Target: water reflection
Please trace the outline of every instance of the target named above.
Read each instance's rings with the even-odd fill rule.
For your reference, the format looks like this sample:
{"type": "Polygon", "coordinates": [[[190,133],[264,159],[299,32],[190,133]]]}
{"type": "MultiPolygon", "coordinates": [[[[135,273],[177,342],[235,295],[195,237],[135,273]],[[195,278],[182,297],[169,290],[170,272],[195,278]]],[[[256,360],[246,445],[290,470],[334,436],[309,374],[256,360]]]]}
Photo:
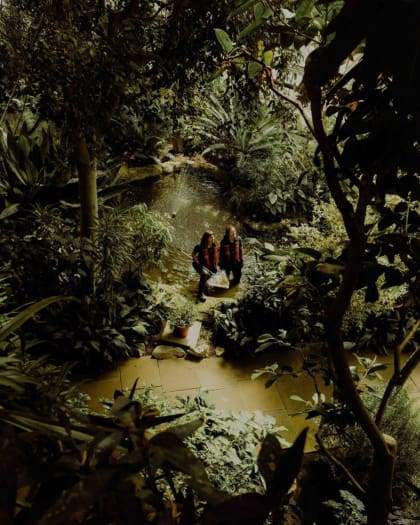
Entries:
{"type": "MultiPolygon", "coordinates": [[[[149,273],[154,280],[158,279],[177,288],[195,290],[198,282],[198,276],[191,266],[191,253],[195,245],[199,243],[204,230],[212,229],[220,242],[227,224],[232,223],[238,226],[239,233],[241,229],[237,217],[232,214],[223,200],[221,189],[217,182],[209,179],[203,174],[197,171],[186,171],[165,177],[159,181],[148,184],[131,192],[129,198],[132,204],[139,202],[145,202],[151,210],[168,216],[174,228],[173,237],[168,256],[164,262],[165,269],[152,269],[149,273]]],[[[216,294],[223,296],[236,296],[240,287],[216,294]]]]}

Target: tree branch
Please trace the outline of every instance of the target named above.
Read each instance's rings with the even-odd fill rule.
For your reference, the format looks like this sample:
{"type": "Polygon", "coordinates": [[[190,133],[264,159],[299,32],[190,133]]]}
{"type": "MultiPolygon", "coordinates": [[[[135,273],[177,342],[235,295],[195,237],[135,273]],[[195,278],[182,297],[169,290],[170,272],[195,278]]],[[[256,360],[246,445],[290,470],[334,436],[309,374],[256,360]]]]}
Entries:
{"type": "Polygon", "coordinates": [[[399,358],[400,354],[404,349],[408,343],[415,335],[420,325],[420,318],[412,328],[402,342],[394,351],[394,372],[387,385],[376,414],[375,422],[378,426],[380,425],[389,399],[394,389],[403,385],[407,380],[420,361],[420,348],[416,349],[414,353],[410,357],[402,368],[400,370],[400,362],[399,358]]]}
{"type": "Polygon", "coordinates": [[[315,436],[316,441],[322,451],[332,463],[336,465],[345,475],[350,481],[356,489],[359,497],[364,501],[366,501],[366,492],[364,489],[355,478],[352,474],[335,456],[331,454],[322,441],[317,432],[315,436]]]}

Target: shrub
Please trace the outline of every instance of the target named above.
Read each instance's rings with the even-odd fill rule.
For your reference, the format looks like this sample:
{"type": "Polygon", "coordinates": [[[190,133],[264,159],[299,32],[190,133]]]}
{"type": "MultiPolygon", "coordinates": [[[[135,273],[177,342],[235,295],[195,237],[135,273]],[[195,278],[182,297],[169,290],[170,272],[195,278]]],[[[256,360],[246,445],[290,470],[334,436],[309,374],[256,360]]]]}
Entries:
{"type": "Polygon", "coordinates": [[[211,94],[209,99],[201,103],[202,115],[196,119],[192,125],[192,129],[202,142],[202,154],[229,171],[229,184],[226,190],[226,197],[234,208],[246,214],[270,221],[285,216],[305,215],[310,210],[315,187],[313,180],[314,170],[308,152],[308,140],[304,134],[284,123],[274,108],[266,100],[247,105],[237,97],[224,97],[211,94]],[[306,184],[301,183],[306,174],[306,184]]]}
{"type": "MultiPolygon", "coordinates": [[[[322,327],[320,323],[324,306],[317,290],[309,284],[303,274],[293,275],[284,273],[290,270],[275,262],[268,260],[257,263],[253,268],[248,269],[248,286],[246,292],[236,305],[225,305],[221,313],[216,319],[216,342],[226,348],[227,352],[237,356],[262,349],[258,341],[261,334],[274,333],[276,342],[273,346],[277,348],[288,348],[297,343],[301,343],[306,340],[312,340],[322,334],[322,327]]],[[[304,259],[296,258],[295,263],[305,267],[304,259]]],[[[285,263],[289,258],[283,257],[285,263]]]]}
{"type": "MultiPolygon", "coordinates": [[[[392,264],[384,255],[375,256],[375,239],[378,234],[376,223],[378,219],[375,213],[370,212],[369,217],[370,224],[368,250],[359,285],[352,297],[350,306],[345,315],[343,322],[343,329],[346,339],[356,341],[359,348],[381,353],[386,353],[391,349],[397,335],[399,313],[394,309],[399,300],[407,294],[408,286],[404,284],[389,285],[388,272],[395,272],[403,274],[404,265],[398,257],[392,264]],[[376,300],[370,300],[369,293],[373,286],[378,295],[376,300]],[[375,283],[372,282],[372,275],[375,275],[375,283]]],[[[322,202],[313,207],[311,221],[307,224],[302,224],[298,226],[289,225],[292,247],[307,246],[317,246],[317,250],[322,254],[322,261],[332,263],[331,269],[335,264],[338,271],[346,256],[347,236],[342,219],[337,209],[332,203],[322,202]]],[[[410,323],[412,314],[408,308],[406,326],[410,323]]]]}
{"type": "Polygon", "coordinates": [[[18,222],[4,221],[0,236],[0,253],[3,261],[10,261],[2,270],[7,273],[8,287],[6,306],[12,308],[28,302],[39,300],[47,295],[75,295],[81,298],[79,304],[58,304],[35,318],[25,329],[29,340],[44,339],[48,342],[36,349],[43,352],[48,349],[54,359],[78,361],[84,367],[97,369],[109,365],[116,359],[138,354],[137,343],[143,341],[147,334],[159,330],[159,309],[152,309],[152,296],[149,284],[141,277],[147,262],[158,263],[170,238],[170,229],[165,221],[153,214],[149,214],[145,206],[141,205],[127,210],[105,210],[98,232],[97,243],[79,239],[75,220],[59,208],[35,206],[26,216],[21,214],[18,222]],[[83,288],[88,272],[93,267],[96,279],[94,293],[86,295],[83,288]]]}
{"type": "MultiPolygon", "coordinates": [[[[397,442],[397,454],[393,485],[393,497],[396,505],[404,507],[414,502],[414,496],[410,484],[419,486],[420,456],[412,452],[420,449],[420,419],[413,402],[405,390],[401,389],[390,398],[381,425],[381,431],[395,438],[397,442]]],[[[366,476],[369,471],[369,466],[372,460],[372,450],[371,445],[362,429],[358,425],[343,427],[334,426],[331,421],[329,425],[321,426],[320,435],[328,445],[334,448],[334,454],[346,465],[350,467],[353,474],[358,478],[367,482],[366,476]]],[[[363,401],[370,412],[374,415],[379,405],[382,389],[373,392],[367,391],[362,393],[363,401]]]]}

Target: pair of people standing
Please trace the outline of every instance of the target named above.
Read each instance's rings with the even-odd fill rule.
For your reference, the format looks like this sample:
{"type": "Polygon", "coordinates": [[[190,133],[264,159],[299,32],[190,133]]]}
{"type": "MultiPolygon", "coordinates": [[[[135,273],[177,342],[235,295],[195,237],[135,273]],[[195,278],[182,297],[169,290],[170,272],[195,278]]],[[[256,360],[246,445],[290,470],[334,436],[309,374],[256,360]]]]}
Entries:
{"type": "Polygon", "coordinates": [[[196,245],[192,253],[193,265],[194,269],[200,274],[200,278],[198,292],[199,301],[205,301],[204,293],[207,281],[217,270],[218,265],[222,269],[226,271],[228,279],[231,273],[233,277],[231,284],[239,284],[242,275],[243,257],[243,250],[241,238],[237,234],[236,227],[229,225],[219,246],[213,232],[207,230],[203,235],[200,244],[196,245]]]}

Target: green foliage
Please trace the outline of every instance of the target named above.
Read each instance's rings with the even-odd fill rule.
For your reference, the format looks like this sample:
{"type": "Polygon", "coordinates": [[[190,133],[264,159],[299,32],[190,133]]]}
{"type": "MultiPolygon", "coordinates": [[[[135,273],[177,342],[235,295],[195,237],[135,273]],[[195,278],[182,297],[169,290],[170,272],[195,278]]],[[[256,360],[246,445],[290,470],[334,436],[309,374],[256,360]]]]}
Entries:
{"type": "Polygon", "coordinates": [[[170,114],[171,90],[160,90],[162,92],[141,94],[131,101],[130,105],[123,105],[118,115],[112,118],[110,125],[107,130],[105,140],[109,149],[109,154],[125,160],[128,164],[137,165],[159,162],[172,125],[170,114]]]}
{"type": "MultiPolygon", "coordinates": [[[[395,438],[398,444],[393,485],[393,497],[396,505],[407,506],[414,500],[415,496],[410,487],[410,483],[417,485],[419,481],[418,474],[420,470],[420,458],[412,452],[420,447],[419,439],[420,421],[413,401],[405,390],[400,389],[389,400],[381,425],[381,431],[395,438]]],[[[334,453],[345,465],[351,465],[352,473],[367,483],[368,466],[372,463],[372,447],[359,425],[339,426],[330,421],[328,425],[321,427],[321,435],[328,445],[334,447],[334,453]]],[[[362,393],[362,398],[369,411],[374,415],[378,407],[383,389],[378,389],[374,392],[370,389],[362,393]]]]}
{"type": "Polygon", "coordinates": [[[35,205],[26,212],[21,213],[18,220],[7,219],[2,221],[2,226],[0,234],[0,248],[1,260],[10,262],[8,279],[11,293],[10,300],[12,305],[19,305],[62,293],[66,295],[78,294],[82,279],[86,272],[86,266],[81,259],[81,245],[74,220],[57,207],[35,205]]]}
{"type": "Polygon", "coordinates": [[[345,490],[340,490],[340,501],[335,501],[329,500],[322,503],[327,508],[331,510],[332,514],[332,518],[337,525],[360,525],[366,522],[365,507],[363,503],[351,493],[345,490]]]}
{"type": "MultiPolygon", "coordinates": [[[[249,464],[253,455],[265,482],[266,490],[235,495],[216,487],[207,474],[206,465],[191,451],[201,440],[193,435],[203,426],[203,419],[195,417],[182,422],[179,418],[182,414],[160,415],[156,409],[134,398],[136,383],[128,397],[117,391],[108,416],[82,415],[76,411],[61,406],[60,418],[27,417],[2,411],[3,420],[9,423],[1,428],[2,481],[8,480],[7,489],[4,493],[2,512],[12,514],[17,504],[19,511],[19,520],[30,522],[35,520],[45,525],[57,525],[77,518],[79,523],[118,521],[128,523],[133,515],[145,521],[152,515],[161,515],[168,524],[176,524],[170,509],[175,510],[186,525],[193,525],[203,521],[216,523],[230,515],[229,521],[251,519],[253,524],[262,523],[281,498],[287,503],[287,492],[301,465],[306,434],[306,428],[290,448],[283,450],[274,434],[264,435],[258,459],[255,454],[255,446],[262,436],[253,431],[255,442],[233,420],[226,438],[229,443],[233,438],[238,444],[245,439],[249,445],[247,453],[249,464]],[[22,486],[37,487],[29,499],[16,500],[17,490],[22,486]],[[192,445],[185,444],[191,435],[192,445]]],[[[216,414],[206,427],[214,439],[214,426],[234,418],[216,414]]],[[[244,422],[245,427],[265,424],[251,419],[244,422]]]]}
{"type": "Polygon", "coordinates": [[[28,109],[23,108],[20,110],[24,116],[23,123],[13,130],[10,123],[6,120],[6,125],[0,129],[0,156],[2,160],[0,164],[0,216],[6,216],[11,212],[15,210],[17,205],[32,203],[46,193],[48,189],[63,185],[70,179],[71,173],[65,158],[64,149],[52,124],[47,122],[36,122],[31,126],[31,120],[36,118],[28,109]]]}
{"type": "Polygon", "coordinates": [[[227,305],[216,320],[216,340],[230,352],[238,356],[272,347],[283,349],[306,340],[314,340],[322,335],[321,321],[324,302],[319,293],[308,280],[313,262],[310,257],[283,251],[276,252],[273,247],[267,250],[266,261],[261,261],[253,268],[248,270],[249,287],[237,305],[227,305]],[[290,268],[295,268],[296,273],[290,273],[290,268]],[[282,267],[276,259],[282,261],[282,267]]]}
{"type": "Polygon", "coordinates": [[[258,110],[245,109],[236,97],[220,100],[215,95],[211,95],[210,99],[202,102],[203,116],[194,123],[192,127],[207,147],[203,152],[204,156],[209,152],[220,151],[228,159],[233,159],[238,168],[242,165],[247,156],[251,156],[260,158],[266,154],[273,152],[279,153],[281,147],[280,143],[284,136],[285,132],[281,127],[274,116],[270,115],[267,106],[259,106],[258,110]]]}
{"type": "Polygon", "coordinates": [[[3,410],[22,411],[30,410],[32,414],[57,415],[60,404],[74,403],[78,397],[77,390],[67,379],[72,365],[56,367],[43,358],[33,359],[22,350],[27,350],[22,344],[22,340],[15,335],[22,327],[26,323],[37,314],[58,301],[73,301],[75,298],[59,296],[48,298],[21,309],[18,313],[8,312],[3,316],[7,319],[0,328],[0,394],[3,409],[2,416],[7,419],[11,412],[3,410]]]}
{"type": "Polygon", "coordinates": [[[197,314],[196,308],[193,302],[186,298],[179,297],[174,297],[172,303],[168,307],[168,319],[172,327],[179,326],[181,327],[190,326],[196,318],[197,314]]]}
{"type": "Polygon", "coordinates": [[[115,296],[113,288],[117,286],[125,272],[140,273],[151,267],[158,266],[167,253],[167,249],[171,239],[172,227],[167,219],[156,213],[148,210],[146,204],[142,203],[125,209],[113,208],[104,208],[98,226],[97,255],[95,259],[96,273],[96,285],[106,298],[115,296]]]}
{"type": "Polygon", "coordinates": [[[259,411],[253,412],[244,411],[236,412],[217,410],[209,401],[205,391],[200,392],[194,396],[177,397],[177,406],[170,404],[167,397],[157,392],[153,389],[146,388],[136,392],[135,398],[148,404],[152,403],[158,408],[162,415],[169,415],[177,412],[179,405],[185,413],[177,422],[184,423],[201,418],[204,422],[194,433],[184,440],[188,447],[204,464],[210,480],[219,489],[227,492],[232,495],[253,492],[263,493],[264,489],[257,468],[256,453],[263,439],[269,434],[275,434],[284,448],[289,447],[290,443],[282,436],[285,428],[276,426],[274,418],[259,411]]]}
{"type": "Polygon", "coordinates": [[[74,221],[58,208],[35,206],[27,216],[22,215],[18,223],[4,220],[0,244],[0,251],[3,261],[9,261],[4,270],[9,285],[5,307],[11,308],[50,295],[61,293],[81,297],[78,306],[59,303],[46,312],[36,315],[25,328],[27,342],[32,348],[37,340],[44,339],[44,343],[31,351],[44,352],[48,351],[55,360],[78,361],[81,368],[100,368],[109,365],[119,358],[138,354],[137,346],[148,334],[157,331],[159,322],[159,308],[152,309],[152,296],[150,287],[141,277],[142,272],[152,257],[157,264],[171,235],[169,227],[161,218],[148,212],[145,206],[141,205],[126,210],[105,210],[98,233],[97,243],[93,244],[86,239],[80,240],[74,221]],[[96,277],[94,293],[86,295],[84,290],[88,268],[94,268],[96,277]]]}
{"type": "Polygon", "coordinates": [[[223,96],[212,93],[209,98],[198,103],[203,113],[195,118],[192,127],[195,142],[202,141],[203,154],[229,171],[229,186],[226,191],[228,200],[234,208],[269,221],[287,215],[303,215],[310,209],[314,186],[312,177],[306,177],[306,182],[302,183],[303,175],[313,172],[307,152],[308,139],[303,136],[299,136],[289,124],[281,124],[286,114],[284,110],[282,119],[276,109],[266,102],[243,103],[237,95],[223,96]]]}
{"type": "MultiPolygon", "coordinates": [[[[353,294],[350,305],[343,319],[343,329],[346,339],[357,341],[358,348],[385,354],[391,350],[396,340],[400,315],[396,307],[399,303],[403,304],[415,279],[415,271],[416,249],[408,239],[404,241],[405,247],[401,246],[401,256],[382,239],[393,235],[394,227],[386,225],[376,212],[371,211],[368,216],[369,223],[367,252],[357,288],[353,294]],[[378,293],[376,300],[369,302],[369,291],[374,289],[378,293]]],[[[290,238],[294,246],[316,246],[322,256],[317,267],[318,272],[331,276],[331,285],[334,280],[337,286],[340,281],[340,275],[344,267],[347,249],[347,236],[342,219],[336,207],[326,201],[313,206],[311,222],[297,226],[289,225],[290,238]]],[[[416,205],[397,198],[394,207],[406,213],[410,211],[414,217],[417,212],[416,205]]],[[[405,308],[404,332],[407,332],[412,324],[412,319],[415,315],[412,308],[405,308]]],[[[318,280],[311,280],[313,284],[318,285],[318,280]]],[[[400,221],[401,228],[403,220],[401,216],[400,221]]]]}

